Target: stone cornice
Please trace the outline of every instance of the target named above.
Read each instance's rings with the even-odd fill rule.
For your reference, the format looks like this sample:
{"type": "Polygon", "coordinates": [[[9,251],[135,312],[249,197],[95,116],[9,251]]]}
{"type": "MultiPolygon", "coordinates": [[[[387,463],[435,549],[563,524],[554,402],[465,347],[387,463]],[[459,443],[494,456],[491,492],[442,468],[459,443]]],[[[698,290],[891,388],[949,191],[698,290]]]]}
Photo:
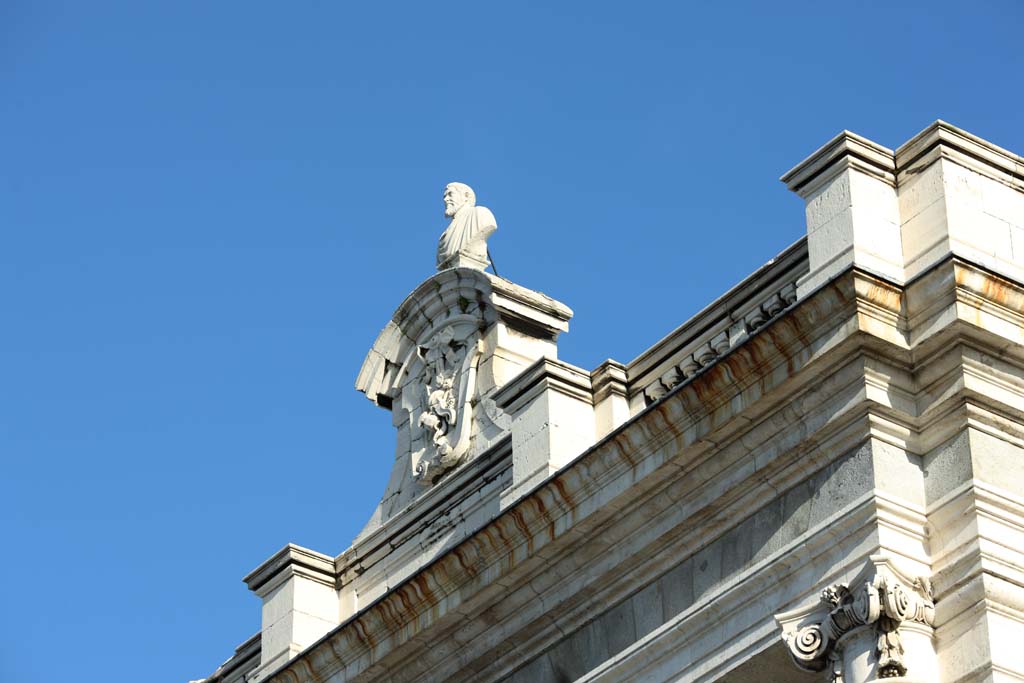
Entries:
{"type": "Polygon", "coordinates": [[[260,659],[261,633],[256,633],[237,647],[232,657],[219,666],[215,672],[198,683],[221,683],[232,681],[242,682],[245,674],[259,666],[260,659]]]}
{"type": "Polygon", "coordinates": [[[568,321],[573,317],[573,311],[566,305],[541,293],[523,287],[503,278],[485,273],[491,284],[495,305],[504,319],[516,318],[533,327],[540,326],[552,340],[557,337],[559,332],[568,331],[568,321]]]}
{"type": "Polygon", "coordinates": [[[780,178],[789,189],[806,198],[841,171],[851,168],[894,185],[906,174],[911,174],[941,158],[948,159],[988,177],[1024,191],[1024,158],[939,119],[900,147],[895,152],[854,133],[843,131],[780,178]]]}
{"type": "Polygon", "coordinates": [[[581,369],[559,360],[547,358],[541,358],[525,369],[514,379],[494,393],[493,399],[499,408],[510,414],[517,412],[520,407],[532,400],[543,391],[551,390],[589,403],[593,402],[590,374],[581,369]]]}
{"type": "MultiPolygon", "coordinates": [[[[851,317],[854,297],[852,277],[816,292],[815,297],[752,337],[700,376],[700,389],[674,392],[675,399],[659,402],[608,437],[467,540],[365,609],[291,662],[273,680],[296,681],[288,672],[295,667],[310,668],[323,678],[345,666],[353,675],[381,666],[380,673],[396,670],[387,665],[398,647],[433,623],[439,638],[445,624],[454,625],[499,593],[508,596],[502,606],[517,610],[514,587],[520,587],[534,597],[529,578],[544,567],[552,553],[567,552],[573,541],[579,541],[583,527],[594,530],[600,516],[608,521],[623,514],[622,505],[633,508],[649,498],[642,492],[664,478],[653,473],[664,468],[677,474],[711,468],[690,481],[696,484],[715,478],[714,471],[738,483],[753,474],[745,469],[723,470],[729,459],[712,457],[715,443],[701,439],[734,423],[736,392],[743,392],[747,404],[786,378],[772,370],[789,365],[792,372],[811,360],[815,353],[812,340],[828,332],[825,320],[851,317]],[[670,458],[684,457],[689,464],[669,464],[670,458]],[[609,503],[618,495],[626,496],[623,502],[609,503]],[[638,473],[644,473],[644,484],[637,480],[638,473]]],[[[822,411],[825,397],[837,401],[837,385],[818,382],[813,387],[814,396],[787,403],[786,415],[795,417],[802,409],[822,411]]],[[[742,498],[749,485],[760,486],[768,497],[777,489],[764,485],[767,470],[744,486],[722,483],[731,495],[714,494],[708,501],[723,509],[742,498]]],[[[798,432],[786,432],[787,417],[780,424],[759,422],[756,429],[781,430],[781,443],[800,438],[798,432]]],[[[401,678],[408,681],[426,660],[402,658],[415,667],[401,678]]],[[[666,533],[636,517],[645,535],[666,533]]],[[[566,580],[558,590],[579,590],[574,582],[566,580]]],[[[733,505],[734,514],[744,514],[745,505],[733,505]]],[[[787,476],[803,477],[799,468],[787,476]]],[[[607,556],[604,562],[616,562],[615,556],[607,556]]],[[[713,529],[705,522],[703,534],[713,529]]],[[[722,436],[728,442],[738,438],[722,436]]]]}
{"type": "MultiPolygon", "coordinates": [[[[414,555],[423,552],[421,547],[404,548],[424,527],[437,524],[436,519],[447,516],[450,508],[473,495],[478,490],[480,482],[500,476],[501,472],[511,467],[511,438],[507,437],[451,474],[443,487],[434,487],[412,501],[402,514],[392,517],[372,532],[359,538],[334,560],[339,587],[351,582],[355,577],[376,567],[379,562],[402,564],[406,552],[414,555]]],[[[487,501],[478,499],[474,505],[484,505],[487,501]]]]}
{"type": "Polygon", "coordinates": [[[612,395],[624,398],[628,397],[627,386],[627,369],[625,365],[611,359],[606,359],[597,368],[590,373],[591,382],[593,389],[593,400],[597,404],[612,395]]]}
{"type": "Polygon", "coordinates": [[[251,590],[262,596],[275,588],[291,576],[296,575],[333,587],[335,583],[334,558],[306,548],[289,543],[242,579],[251,590]]]}
{"type": "Polygon", "coordinates": [[[524,657],[583,619],[588,604],[613,604],[647,572],[667,569],[662,563],[718,536],[752,510],[865,439],[870,411],[894,409],[873,403],[864,394],[863,358],[874,348],[897,348],[901,355],[909,354],[898,325],[904,301],[897,287],[854,268],[823,285],[694,378],[636,416],[466,540],[354,616],[275,675],[273,681],[298,681],[289,671],[308,670],[323,679],[345,669],[347,679],[385,677],[395,681],[467,679],[454,673],[512,665],[499,657],[524,657]],[[525,642],[517,644],[517,652],[498,655],[492,637],[511,628],[530,629],[525,642]],[[578,569],[575,561],[559,562],[584,546],[596,554],[578,569]],[[461,629],[473,630],[473,652],[452,636],[461,629]],[[537,602],[561,607],[541,625],[537,602]],[[550,578],[552,565],[567,567],[569,574],[550,578]]]}
{"type": "Polygon", "coordinates": [[[785,174],[780,179],[792,191],[806,198],[826,182],[845,169],[851,168],[884,181],[891,185],[895,183],[895,163],[893,151],[854,133],[844,130],[785,174]]]}
{"type": "Polygon", "coordinates": [[[896,150],[895,156],[899,174],[914,173],[921,167],[928,165],[940,158],[945,158],[995,180],[1024,191],[1024,158],[939,119],[896,150]]]}

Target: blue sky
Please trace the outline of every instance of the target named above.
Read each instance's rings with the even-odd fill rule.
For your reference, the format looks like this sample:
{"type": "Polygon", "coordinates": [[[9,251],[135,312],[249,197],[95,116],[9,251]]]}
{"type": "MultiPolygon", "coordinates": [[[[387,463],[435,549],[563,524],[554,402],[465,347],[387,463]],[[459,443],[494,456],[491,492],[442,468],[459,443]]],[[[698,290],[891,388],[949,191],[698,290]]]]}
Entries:
{"type": "Polygon", "coordinates": [[[777,181],[780,175],[844,127],[893,148],[939,117],[1023,154],[1024,5],[1016,1],[834,3],[659,3],[35,2],[0,2],[0,515],[5,616],[0,625],[0,681],[179,682],[207,675],[259,626],[259,602],[240,578],[289,540],[333,555],[348,547],[383,491],[394,450],[389,417],[351,388],[362,357],[405,294],[433,272],[435,242],[445,226],[440,195],[448,180],[469,182],[500,223],[490,245],[501,275],[565,301],[576,312],[559,356],[588,370],[607,357],[626,362],[803,234],[803,204],[777,181]]]}

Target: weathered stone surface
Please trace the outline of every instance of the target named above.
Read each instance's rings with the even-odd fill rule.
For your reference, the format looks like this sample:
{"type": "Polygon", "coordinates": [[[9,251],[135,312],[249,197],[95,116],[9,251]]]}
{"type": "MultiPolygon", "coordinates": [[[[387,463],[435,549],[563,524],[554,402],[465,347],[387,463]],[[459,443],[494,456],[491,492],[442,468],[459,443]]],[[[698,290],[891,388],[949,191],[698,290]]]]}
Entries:
{"type": "Polygon", "coordinates": [[[807,201],[808,236],[628,364],[606,362],[590,373],[556,359],[554,341],[570,316],[555,302],[474,269],[446,269],[426,282],[400,307],[364,363],[357,386],[396,415],[398,455],[389,493],[366,532],[323,573],[334,580],[339,624],[316,643],[280,657],[275,628],[298,604],[284,600],[268,605],[262,637],[270,655],[261,670],[250,643],[208,681],[233,683],[246,671],[273,683],[555,682],[820,680],[824,682],[1017,680],[1024,677],[1024,531],[1024,266],[1018,246],[1024,219],[1024,160],[940,121],[895,151],[844,132],[783,178],[807,201]],[[432,415],[419,373],[434,335],[457,316],[476,316],[479,331],[449,338],[477,343],[475,427],[465,458],[410,496],[412,454],[426,442],[414,409],[432,415]],[[784,662],[787,650],[811,673],[784,662]]]}

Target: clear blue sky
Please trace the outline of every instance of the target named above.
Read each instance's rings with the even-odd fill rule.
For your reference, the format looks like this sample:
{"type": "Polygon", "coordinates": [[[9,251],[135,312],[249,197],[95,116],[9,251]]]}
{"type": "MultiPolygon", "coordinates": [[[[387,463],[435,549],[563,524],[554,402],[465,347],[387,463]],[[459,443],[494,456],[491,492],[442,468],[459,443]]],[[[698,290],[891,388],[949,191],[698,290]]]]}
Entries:
{"type": "Polygon", "coordinates": [[[803,206],[776,179],[844,127],[893,148],[939,117],[1022,154],[1023,3],[1007,0],[848,3],[516,2],[499,3],[209,2],[6,2],[0,4],[0,526],[3,538],[0,680],[23,683],[50,681],[178,683],[207,675],[259,626],[259,602],[240,578],[289,540],[333,555],[346,548],[382,493],[394,450],[389,417],[351,388],[362,357],[402,297],[433,271],[436,240],[444,226],[440,193],[449,180],[469,182],[500,223],[490,245],[501,274],[570,304],[576,315],[560,346],[561,358],[589,369],[605,358],[630,359],[803,233],[803,206]]]}

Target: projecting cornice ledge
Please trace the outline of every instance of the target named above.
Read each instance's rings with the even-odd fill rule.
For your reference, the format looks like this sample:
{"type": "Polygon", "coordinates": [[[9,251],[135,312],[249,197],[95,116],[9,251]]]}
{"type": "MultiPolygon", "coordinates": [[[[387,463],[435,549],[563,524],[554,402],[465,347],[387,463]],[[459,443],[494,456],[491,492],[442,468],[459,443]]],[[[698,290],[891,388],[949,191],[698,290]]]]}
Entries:
{"type": "Polygon", "coordinates": [[[852,168],[892,185],[902,181],[904,174],[912,174],[939,158],[946,158],[988,177],[1024,191],[1024,158],[939,119],[894,151],[849,131],[843,131],[780,178],[790,190],[805,198],[843,170],[852,168]]]}
{"type": "Polygon", "coordinates": [[[893,151],[857,134],[844,130],[780,178],[790,190],[805,198],[844,169],[853,168],[885,182],[891,185],[895,185],[895,159],[893,151]]]}
{"type": "MultiPolygon", "coordinates": [[[[847,438],[844,431],[870,402],[860,390],[863,380],[851,360],[877,349],[910,365],[914,360],[907,334],[907,292],[901,287],[853,267],[817,288],[690,380],[678,386],[533,489],[480,530],[349,619],[268,679],[279,683],[318,680],[465,681],[485,670],[491,675],[521,665],[530,652],[501,650],[496,644],[517,638],[513,629],[529,629],[524,641],[543,644],[578,626],[568,609],[543,623],[544,605],[570,604],[573,595],[599,583],[602,604],[613,604],[631,591],[615,564],[635,555],[607,553],[577,569],[571,553],[641,536],[652,546],[665,547],[650,524],[654,493],[675,476],[681,480],[693,514],[713,508],[721,525],[738,523],[757,503],[751,492],[775,476],[764,495],[793,486],[801,473],[788,466],[786,458],[799,457],[809,467],[808,454],[797,447],[810,437],[818,444],[847,438]],[[844,412],[811,434],[795,426],[810,424],[841,389],[844,412]],[[743,444],[762,444],[769,435],[778,443],[772,455],[760,454],[755,469],[743,444]],[[485,610],[499,603],[516,611],[509,621],[490,621],[485,610]],[[556,564],[568,570],[553,582],[537,578],[556,564]],[[715,490],[713,482],[728,471],[729,487],[715,490]]],[[[916,677],[919,670],[913,655],[914,632],[928,636],[931,604],[926,585],[875,561],[874,572],[831,591],[829,604],[778,617],[809,668],[826,667],[836,659],[830,652],[851,652],[854,630],[885,646],[879,666],[889,676],[904,667],[916,677]],[[798,633],[816,622],[818,631],[798,633]]],[[[979,267],[949,259],[931,274],[937,281],[912,283],[921,322],[948,331],[954,322],[970,323],[954,315],[968,298],[1008,318],[1024,303],[1020,285],[998,279],[979,267]]],[[[555,361],[541,361],[524,374],[518,395],[541,383],[556,383],[559,390],[584,391],[590,378],[555,361]]],[[[631,572],[663,571],[669,567],[644,565],[631,572]]],[[[954,336],[935,334],[945,344],[954,336]]]]}
{"type": "Polygon", "coordinates": [[[261,595],[268,593],[292,576],[300,576],[334,588],[335,584],[335,569],[333,557],[290,543],[243,578],[249,589],[261,595]]]}
{"type": "Polygon", "coordinates": [[[904,174],[912,174],[939,158],[945,158],[999,182],[1024,191],[1024,158],[939,119],[895,151],[895,160],[901,179],[904,174]]]}
{"type": "MultiPolygon", "coordinates": [[[[798,373],[808,364],[855,338],[861,304],[876,312],[875,322],[888,324],[899,312],[899,300],[887,286],[866,273],[850,270],[770,322],[667,397],[637,415],[539,485],[473,535],[340,625],[266,681],[297,683],[307,680],[387,680],[400,681],[462,680],[459,667],[513,667],[505,658],[524,656],[517,652],[494,653],[486,645],[510,637],[507,624],[491,623],[479,612],[503,595],[502,604],[518,605],[516,622],[528,629],[547,600],[566,600],[567,596],[538,599],[534,581],[539,573],[581,544],[608,542],[606,525],[623,525],[623,538],[650,533],[631,526],[645,517],[637,508],[650,504],[649,493],[664,484],[666,476],[684,477],[696,490],[704,490],[724,465],[717,443],[736,443],[747,429],[782,429],[805,410],[816,410],[833,386],[798,373]],[[457,657],[451,652],[453,628],[502,632],[502,639],[483,634],[462,645],[457,657]],[[774,390],[793,379],[810,393],[795,405],[789,400],[777,404],[774,390]],[[786,410],[769,424],[739,417],[786,410]]],[[[589,389],[590,377],[555,360],[539,361],[508,389],[510,402],[542,383],[571,394],[589,389]]],[[[571,573],[552,585],[550,590],[575,593],[600,577],[571,573]]],[[[707,490],[707,505],[723,505],[735,515],[746,515],[744,504],[724,502],[723,492],[707,490]]],[[[571,620],[565,624],[546,624],[556,639],[560,629],[571,628],[571,620]]],[[[528,640],[540,642],[547,636],[532,632],[528,640]]],[[[607,601],[621,600],[624,595],[607,595],[607,601]]],[[[794,439],[802,438],[797,430],[789,431],[794,439]]]]}

